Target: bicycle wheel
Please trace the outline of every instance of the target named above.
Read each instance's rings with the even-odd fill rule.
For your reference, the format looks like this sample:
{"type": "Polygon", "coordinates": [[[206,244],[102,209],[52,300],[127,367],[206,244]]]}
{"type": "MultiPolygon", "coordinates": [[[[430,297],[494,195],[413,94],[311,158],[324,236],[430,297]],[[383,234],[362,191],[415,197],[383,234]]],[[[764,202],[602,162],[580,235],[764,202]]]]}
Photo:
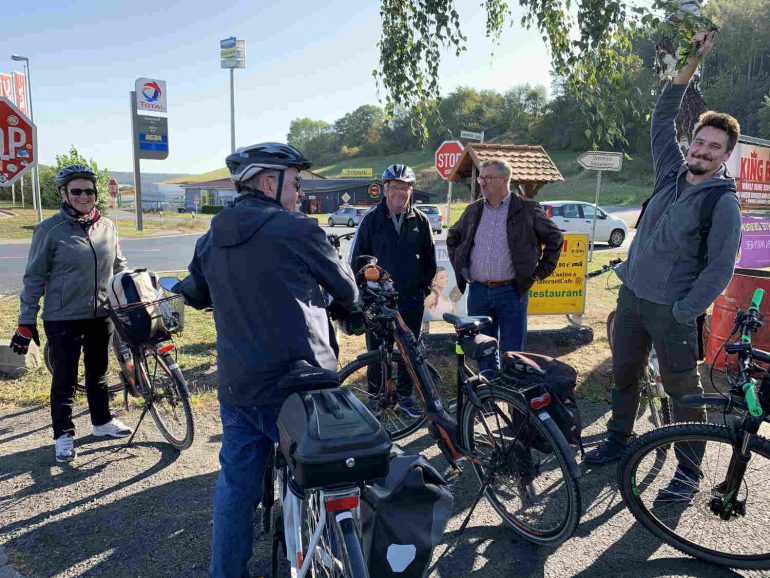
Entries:
{"type": "Polygon", "coordinates": [[[474,452],[481,463],[472,462],[479,483],[490,482],[485,493],[494,509],[517,534],[534,543],[553,546],[561,543],[570,537],[578,524],[581,510],[581,500],[577,481],[571,476],[567,460],[572,458],[564,455],[548,429],[534,413],[511,391],[497,387],[483,387],[476,390],[482,406],[477,408],[469,402],[464,405],[460,419],[465,446],[474,452]]]}
{"type": "Polygon", "coordinates": [[[189,448],[194,438],[194,424],[187,385],[173,358],[168,353],[158,354],[152,349],[147,349],[141,360],[140,369],[141,379],[145,381],[146,387],[142,388],[145,399],[149,406],[149,410],[158,428],[164,437],[171,445],[180,450],[189,448]]]}
{"type": "MultiPolygon", "coordinates": [[[[364,563],[360,545],[360,541],[354,526],[350,526],[355,534],[346,540],[333,513],[327,513],[326,522],[320,536],[318,543],[312,554],[308,575],[314,578],[366,578],[368,574],[364,563]],[[347,549],[349,541],[356,542],[351,552],[347,549]],[[354,567],[358,573],[353,572],[354,567]],[[352,560],[351,553],[355,556],[352,560]]],[[[309,547],[311,539],[320,521],[320,494],[317,490],[306,494],[308,499],[302,501],[302,515],[303,547],[309,547]]]]}
{"type": "MultiPolygon", "coordinates": [[[[426,415],[423,406],[421,415],[417,417],[412,417],[400,410],[398,403],[397,382],[399,374],[406,375],[405,364],[400,353],[395,350],[392,355],[391,382],[389,386],[385,382],[384,376],[379,384],[370,383],[368,376],[371,368],[378,369],[382,362],[380,351],[371,351],[358,357],[343,368],[340,372],[340,380],[343,387],[348,387],[370,410],[380,422],[394,441],[404,438],[421,427],[426,422],[426,415]]],[[[437,385],[441,383],[441,377],[433,366],[426,362],[427,366],[437,385]]],[[[415,395],[415,399],[420,397],[415,395]]]]}
{"type": "Polygon", "coordinates": [[[609,343],[610,349],[612,352],[614,340],[614,327],[615,311],[613,310],[608,316],[606,323],[606,327],[607,337],[609,343]]]}
{"type": "Polygon", "coordinates": [[[770,440],[760,436],[754,436],[750,448],[752,455],[737,500],[745,501],[745,515],[735,515],[726,521],[712,511],[710,502],[724,498],[718,487],[725,480],[733,451],[729,429],[713,424],[688,423],[669,426],[645,434],[631,445],[619,464],[619,485],[624,501],[634,516],[657,537],[677,549],[691,556],[729,567],[745,569],[770,569],[770,534],[766,531],[770,524],[770,440]],[[686,452],[697,444],[704,444],[705,450],[700,469],[703,475],[698,492],[691,502],[657,499],[659,490],[670,482],[677,467],[678,460],[674,452],[660,451],[666,446],[677,443],[677,452],[686,452]]]}

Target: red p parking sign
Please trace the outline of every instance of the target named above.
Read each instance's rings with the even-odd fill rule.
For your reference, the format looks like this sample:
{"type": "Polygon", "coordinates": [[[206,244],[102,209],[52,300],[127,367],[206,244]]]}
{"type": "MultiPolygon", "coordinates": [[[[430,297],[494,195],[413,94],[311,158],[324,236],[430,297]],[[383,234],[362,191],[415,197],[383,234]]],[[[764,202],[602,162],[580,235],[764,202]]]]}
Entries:
{"type": "Polygon", "coordinates": [[[0,97],[0,186],[7,187],[11,185],[36,164],[37,160],[36,142],[36,126],[7,98],[0,97]]]}

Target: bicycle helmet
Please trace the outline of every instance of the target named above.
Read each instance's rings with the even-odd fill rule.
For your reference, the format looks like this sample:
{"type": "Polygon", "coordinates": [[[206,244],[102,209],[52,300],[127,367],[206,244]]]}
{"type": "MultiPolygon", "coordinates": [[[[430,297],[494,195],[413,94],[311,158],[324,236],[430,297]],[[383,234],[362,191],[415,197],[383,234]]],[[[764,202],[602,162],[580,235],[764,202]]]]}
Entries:
{"type": "Polygon", "coordinates": [[[289,168],[296,168],[301,171],[312,167],[312,162],[295,148],[287,144],[268,142],[240,148],[226,158],[226,164],[231,174],[231,179],[240,193],[244,183],[248,181],[263,170],[275,170],[279,172],[279,176],[276,200],[280,202],[280,198],[283,185],[283,178],[285,170],[289,168]]]}
{"type": "Polygon", "coordinates": [[[90,180],[95,186],[97,179],[97,177],[94,171],[88,166],[79,164],[73,164],[59,170],[55,178],[55,183],[57,188],[65,186],[71,181],[79,178],[90,180]]]}
{"type": "Polygon", "coordinates": [[[406,165],[400,164],[394,164],[386,168],[382,177],[383,184],[392,180],[400,180],[409,183],[414,183],[416,180],[415,174],[412,168],[406,165]]]}

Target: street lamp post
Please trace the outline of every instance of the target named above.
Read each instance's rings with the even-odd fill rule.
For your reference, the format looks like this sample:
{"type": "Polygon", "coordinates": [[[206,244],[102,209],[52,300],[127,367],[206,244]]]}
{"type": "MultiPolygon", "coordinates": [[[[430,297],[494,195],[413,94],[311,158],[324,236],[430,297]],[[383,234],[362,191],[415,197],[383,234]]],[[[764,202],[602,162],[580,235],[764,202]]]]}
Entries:
{"type": "MultiPolygon", "coordinates": [[[[25,73],[27,84],[28,101],[29,106],[30,118],[34,124],[34,117],[32,100],[31,81],[31,76],[29,62],[29,58],[22,55],[12,54],[10,58],[14,61],[19,61],[24,62],[25,68],[25,73]]],[[[33,198],[36,205],[38,222],[42,222],[42,207],[39,180],[39,175],[36,165],[33,169],[33,176],[32,180],[33,188],[33,198]]]]}

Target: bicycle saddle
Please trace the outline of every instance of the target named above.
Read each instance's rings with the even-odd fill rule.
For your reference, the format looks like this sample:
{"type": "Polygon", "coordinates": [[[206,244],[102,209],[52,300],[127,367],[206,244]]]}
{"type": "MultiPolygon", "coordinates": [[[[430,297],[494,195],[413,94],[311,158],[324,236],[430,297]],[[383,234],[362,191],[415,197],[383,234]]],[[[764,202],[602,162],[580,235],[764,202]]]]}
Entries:
{"type": "Polygon", "coordinates": [[[315,390],[319,390],[339,387],[340,383],[339,374],[335,371],[313,366],[303,360],[294,363],[291,371],[280,380],[277,385],[280,391],[287,395],[294,393],[315,390]]]}
{"type": "Polygon", "coordinates": [[[487,316],[462,316],[449,313],[444,313],[443,316],[444,321],[453,324],[456,330],[478,330],[492,323],[492,319],[487,316]]]}

